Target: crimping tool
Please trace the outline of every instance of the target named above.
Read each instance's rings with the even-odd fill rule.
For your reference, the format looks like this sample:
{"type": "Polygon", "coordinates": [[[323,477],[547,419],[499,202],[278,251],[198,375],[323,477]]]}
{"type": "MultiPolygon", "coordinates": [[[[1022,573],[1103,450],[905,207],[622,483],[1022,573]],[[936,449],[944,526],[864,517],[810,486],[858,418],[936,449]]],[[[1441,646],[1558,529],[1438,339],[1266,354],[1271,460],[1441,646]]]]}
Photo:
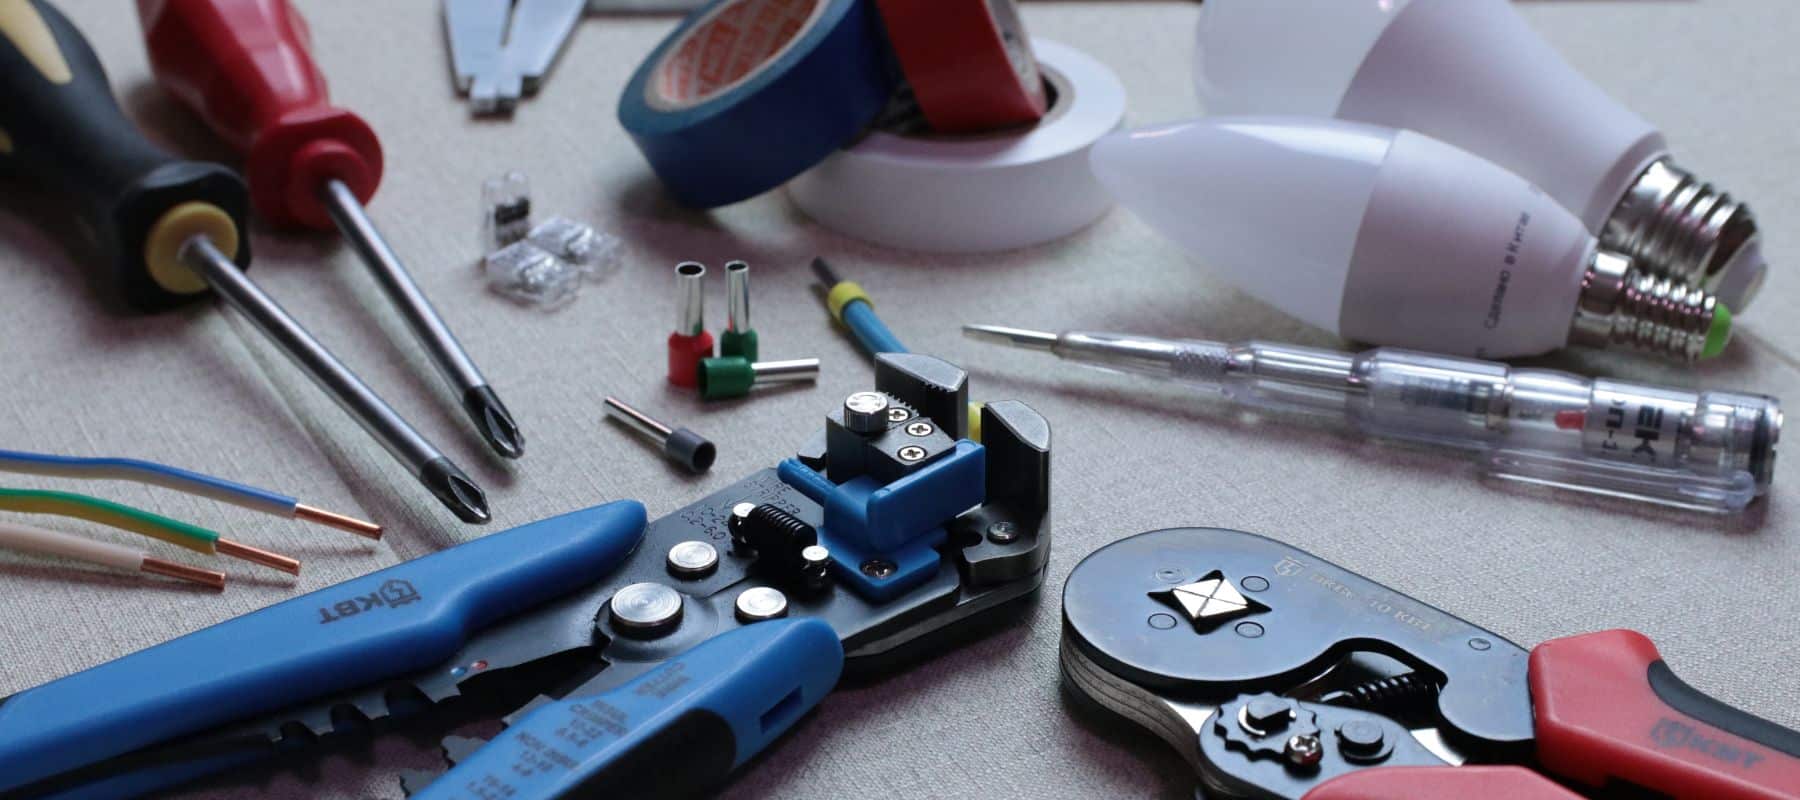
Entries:
{"type": "Polygon", "coordinates": [[[1428,798],[1579,799],[1573,790],[1728,800],[1800,797],[1800,734],[1706,697],[1677,678],[1643,635],[1622,629],[1553,640],[1531,650],[1305,552],[1265,537],[1233,530],[1189,528],[1147,532],[1105,546],[1076,565],[1065,586],[1061,663],[1065,681],[1081,695],[1151,731],[1175,747],[1199,773],[1203,797],[1304,800],[1410,800],[1428,798]]]}
{"type": "Polygon", "coordinates": [[[856,394],[796,456],[647,525],[642,505],[626,500],[522,526],[292,600],[0,700],[0,797],[130,797],[290,751],[301,751],[458,709],[499,709],[508,727],[490,743],[446,738],[446,754],[457,764],[443,776],[408,776],[407,788],[422,798],[541,798],[580,795],[599,787],[618,797],[684,796],[705,791],[781,733],[835,685],[840,671],[888,670],[953,637],[972,634],[1040,586],[1049,552],[1049,427],[1039,414],[1017,401],[990,402],[981,413],[982,444],[969,441],[966,374],[929,356],[888,353],[877,362],[875,391],[856,394]]]}

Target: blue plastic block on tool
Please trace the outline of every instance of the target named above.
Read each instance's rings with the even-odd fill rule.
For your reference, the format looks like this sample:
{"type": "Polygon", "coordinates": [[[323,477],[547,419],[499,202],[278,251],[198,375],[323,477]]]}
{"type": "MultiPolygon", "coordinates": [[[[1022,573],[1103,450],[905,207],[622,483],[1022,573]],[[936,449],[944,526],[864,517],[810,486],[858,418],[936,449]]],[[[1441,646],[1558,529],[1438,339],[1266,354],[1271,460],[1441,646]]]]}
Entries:
{"type": "Polygon", "coordinates": [[[880,603],[932,577],[941,559],[936,549],[947,535],[944,526],[956,516],[985,501],[985,451],[982,446],[963,439],[950,451],[919,471],[886,485],[864,476],[836,486],[818,472],[790,458],[777,468],[781,479],[824,507],[824,523],[818,531],[821,543],[831,551],[835,576],[860,594],[880,603]],[[883,577],[868,575],[861,566],[873,559],[893,565],[893,572],[883,577]]]}

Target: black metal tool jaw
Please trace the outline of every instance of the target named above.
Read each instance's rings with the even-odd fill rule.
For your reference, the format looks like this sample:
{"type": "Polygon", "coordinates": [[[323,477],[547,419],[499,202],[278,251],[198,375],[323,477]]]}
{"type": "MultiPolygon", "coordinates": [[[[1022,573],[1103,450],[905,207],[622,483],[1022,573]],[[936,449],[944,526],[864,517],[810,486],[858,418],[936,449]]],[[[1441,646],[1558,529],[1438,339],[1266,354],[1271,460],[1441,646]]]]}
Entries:
{"type": "Polygon", "coordinates": [[[1086,697],[1155,733],[1176,748],[1200,773],[1204,788],[1224,798],[1296,798],[1332,777],[1371,766],[1440,765],[1465,758],[1509,763],[1527,758],[1533,735],[1525,650],[1499,636],[1298,549],[1258,535],[1222,529],[1187,528],[1146,532],[1100,548],[1075,567],[1065,586],[1061,662],[1066,682],[1086,697]],[[1347,676],[1367,666],[1357,660],[1370,653],[1389,667],[1387,678],[1365,683],[1347,676]]]}
{"type": "MultiPolygon", "coordinates": [[[[841,635],[848,673],[868,673],[906,663],[980,625],[967,624],[1035,593],[1042,582],[1050,546],[1049,511],[1050,428],[1043,417],[1014,400],[989,403],[981,411],[982,443],[961,438],[969,429],[964,372],[927,356],[888,354],[878,361],[877,392],[897,413],[858,435],[755,474],[650,523],[639,546],[624,564],[582,590],[518,613],[470,636],[457,655],[432,668],[340,693],[108,760],[67,776],[66,786],[94,785],[118,774],[147,772],[197,776],[285,752],[290,766],[304,770],[306,754],[325,746],[400,727],[428,711],[435,729],[502,714],[509,723],[547,700],[606,692],[715,636],[755,622],[783,616],[816,616],[841,635]],[[880,583],[900,576],[868,561],[917,557],[921,549],[929,553],[929,567],[896,589],[880,583]],[[835,550],[839,543],[875,553],[848,558],[835,550]],[[897,457],[879,468],[869,467],[879,450],[897,457]],[[837,458],[861,461],[841,469],[837,458]]],[[[446,740],[445,755],[453,762],[480,742],[446,740]]],[[[406,785],[421,786],[432,776],[411,775],[406,785]]]]}

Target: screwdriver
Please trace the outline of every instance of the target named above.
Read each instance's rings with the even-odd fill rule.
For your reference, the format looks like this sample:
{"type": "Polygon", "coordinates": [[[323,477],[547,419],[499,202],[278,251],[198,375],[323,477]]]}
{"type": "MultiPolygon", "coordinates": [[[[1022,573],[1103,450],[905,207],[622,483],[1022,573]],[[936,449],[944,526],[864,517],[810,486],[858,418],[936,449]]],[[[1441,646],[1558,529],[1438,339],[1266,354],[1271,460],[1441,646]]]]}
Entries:
{"type": "Polygon", "coordinates": [[[333,356],[242,271],[250,263],[250,246],[244,232],[250,203],[247,189],[239,175],[220,165],[177,159],[143,137],[119,109],[99,60],[84,37],[60,12],[42,0],[0,0],[0,137],[0,174],[26,180],[72,203],[103,252],[124,301],[146,312],[170,308],[198,297],[210,287],[242,313],[303,369],[450,509],[466,522],[486,522],[490,515],[483,491],[333,356]]]}
{"type": "Polygon", "coordinates": [[[279,226],[340,231],[413,330],[491,449],[507,459],[523,454],[523,439],[513,418],[363,208],[379,186],[384,162],[382,147],[370,126],[353,112],[330,105],[325,79],[311,57],[309,32],[301,15],[285,0],[140,0],[138,7],[152,68],[161,85],[246,156],[246,174],[255,211],[279,226]]]}

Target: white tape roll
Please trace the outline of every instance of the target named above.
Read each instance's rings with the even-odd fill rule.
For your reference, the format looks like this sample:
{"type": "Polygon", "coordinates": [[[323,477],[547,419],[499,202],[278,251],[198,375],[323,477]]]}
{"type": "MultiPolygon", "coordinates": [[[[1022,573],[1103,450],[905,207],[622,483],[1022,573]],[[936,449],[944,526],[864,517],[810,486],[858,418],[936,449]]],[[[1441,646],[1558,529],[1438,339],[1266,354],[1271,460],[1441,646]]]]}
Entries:
{"type": "Polygon", "coordinates": [[[1116,76],[1101,63],[1071,47],[1037,38],[1032,43],[1054,98],[1046,118],[1030,127],[976,136],[953,136],[872,132],[848,150],[841,151],[789,183],[789,194],[803,211],[828,228],[855,238],[900,249],[940,253],[977,253],[1019,248],[1055,240],[1086,227],[1110,209],[1113,200],[1089,170],[1088,153],[1094,142],[1121,126],[1126,104],[1125,91],[1116,76]]]}

